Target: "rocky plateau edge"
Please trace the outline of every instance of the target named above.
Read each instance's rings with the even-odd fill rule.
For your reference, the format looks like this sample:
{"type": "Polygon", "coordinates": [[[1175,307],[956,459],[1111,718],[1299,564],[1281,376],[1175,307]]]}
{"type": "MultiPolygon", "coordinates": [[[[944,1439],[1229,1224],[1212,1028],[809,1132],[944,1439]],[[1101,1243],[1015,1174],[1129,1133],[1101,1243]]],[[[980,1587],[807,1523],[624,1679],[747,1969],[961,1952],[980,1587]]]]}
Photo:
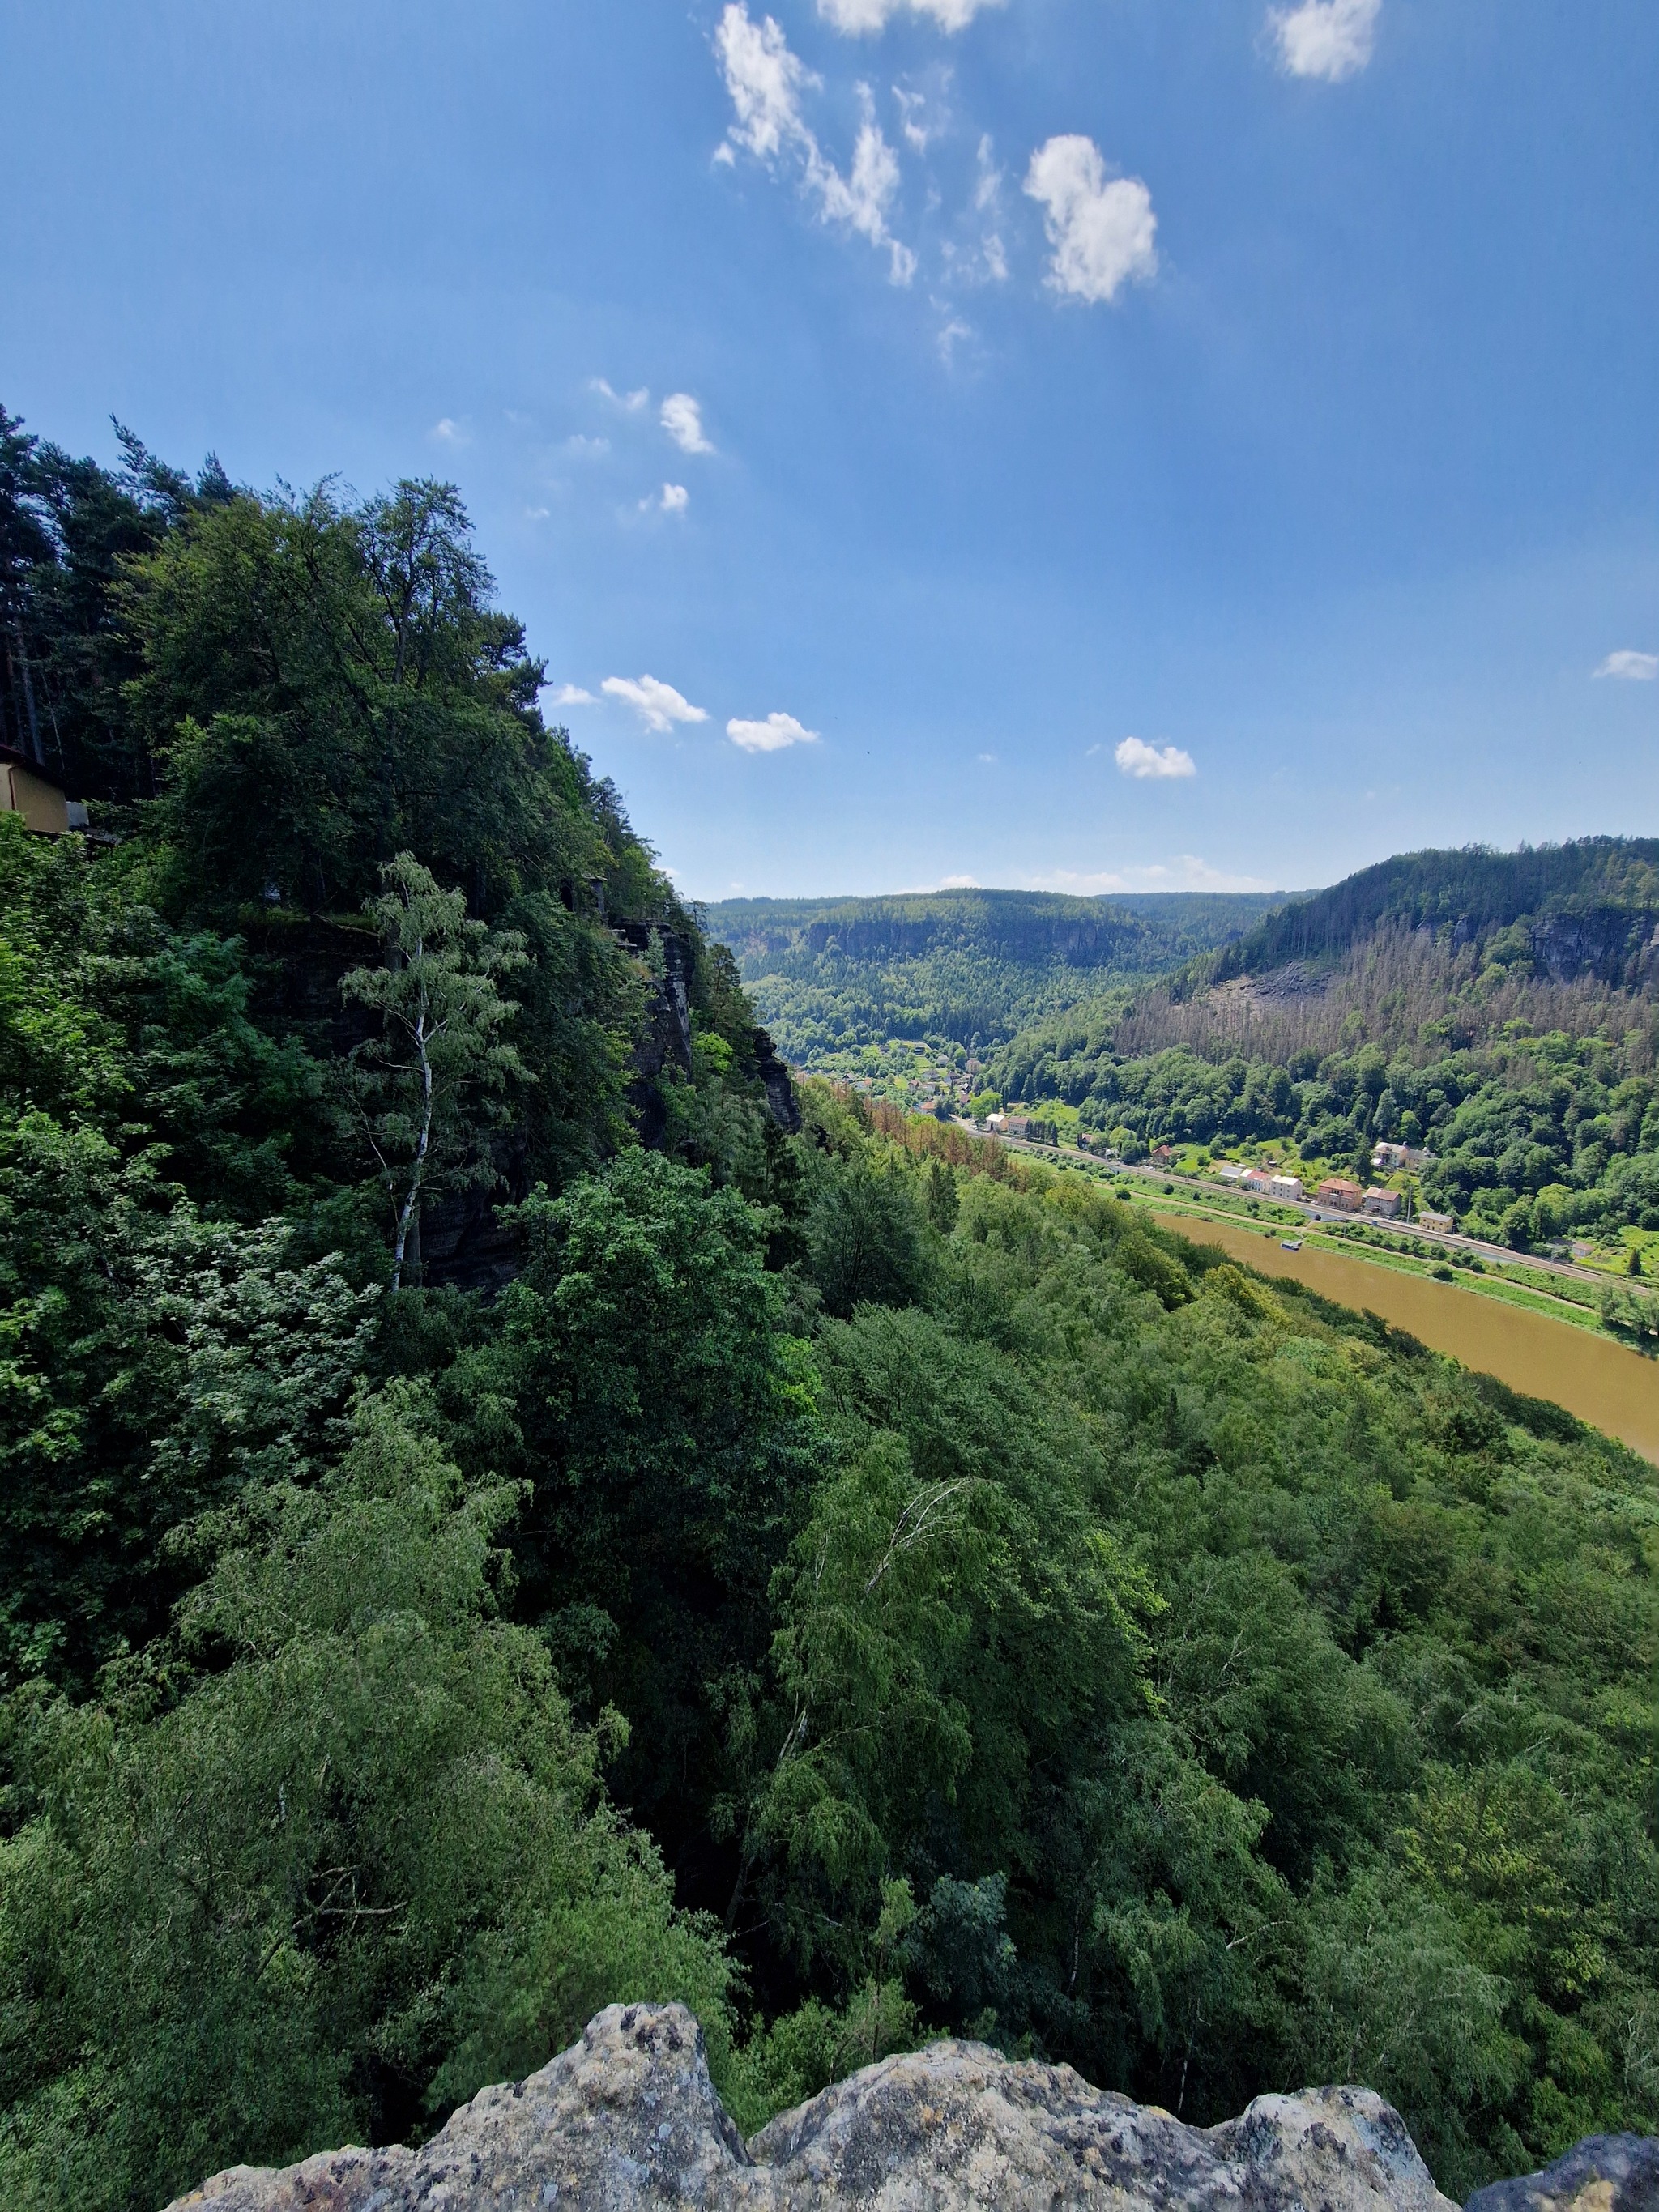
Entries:
{"type": "MultiPolygon", "coordinates": [[[[238,2166],[215,2176],[169,2209],[210,2206],[214,2212],[543,2212],[554,2206],[633,2212],[673,2207],[753,2208],[753,2212],[833,2212],[855,2206],[894,2212],[1000,2212],[1006,2208],[1112,2207],[1112,2212],[1455,2212],[1437,2188],[1399,2114],[1372,2090],[1346,2086],[1258,2097],[1239,2118],[1206,2130],[1088,2084],[1069,2067],[1009,2060],[981,2044],[948,2040],[872,2065],[773,2121],[745,2146],[709,2078],[702,2032],[686,2008],[672,2006],[612,2006],[594,2017],[580,2042],[521,2082],[484,2088],[420,2149],[341,2148],[279,2171],[238,2166]]],[[[1659,2139],[1592,2138],[1544,2173],[1493,2185],[1471,2200],[1470,2212],[1659,2212],[1659,2139]]]]}

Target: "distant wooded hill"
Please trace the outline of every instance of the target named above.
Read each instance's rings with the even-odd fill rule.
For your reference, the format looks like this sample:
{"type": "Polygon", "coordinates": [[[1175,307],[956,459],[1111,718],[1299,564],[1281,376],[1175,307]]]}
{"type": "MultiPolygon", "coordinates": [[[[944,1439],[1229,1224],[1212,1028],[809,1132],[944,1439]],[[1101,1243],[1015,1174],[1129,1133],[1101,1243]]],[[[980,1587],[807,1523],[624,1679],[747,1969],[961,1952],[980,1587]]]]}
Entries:
{"type": "Polygon", "coordinates": [[[1433,1029],[1432,1042],[1474,1043],[1517,1022],[1582,1036],[1601,1028],[1620,1036],[1659,981],[1659,841],[1596,837],[1539,849],[1425,851],[1395,857],[1264,916],[1239,939],[1200,955],[1115,1024],[1115,1049],[1136,1054],[1180,1043],[1202,1054],[1241,1051],[1280,1060],[1299,1051],[1329,1052],[1359,1037],[1389,1047],[1414,1047],[1433,1029]]]}
{"type": "Polygon", "coordinates": [[[1261,975],[1293,961],[1329,961],[1382,931],[1428,931],[1455,950],[1488,946],[1497,933],[1524,924],[1521,935],[1498,953],[1510,964],[1523,956],[1538,973],[1563,982],[1589,975],[1615,987],[1648,979],[1655,919],[1659,916],[1659,841],[1596,837],[1508,853],[1478,848],[1400,854],[1306,897],[1282,902],[1249,931],[1200,963],[1193,980],[1218,983],[1232,976],[1261,975]]]}
{"type": "Polygon", "coordinates": [[[992,1056],[984,1085],[1010,1101],[1075,1104],[1086,1124],[1139,1142],[1292,1140],[1307,1163],[1362,1169],[1378,1138],[1430,1146],[1435,1156],[1425,1196],[1518,1246],[1577,1234],[1613,1239],[1659,1228],[1659,842],[1597,838],[1540,850],[1425,852],[1398,857],[1266,916],[1236,941],[1195,957],[1176,974],[1133,992],[1109,989],[1036,1020],[992,1056]]]}
{"type": "Polygon", "coordinates": [[[795,1060],[898,1037],[932,1038],[989,1048],[1030,1022],[1097,993],[1103,984],[1138,981],[1165,973],[1238,938],[1269,913],[1284,894],[1158,893],[1105,899],[1020,891],[967,890],[873,898],[725,901],[707,909],[708,931],[733,951],[746,983],[784,1052],[795,1060]]]}

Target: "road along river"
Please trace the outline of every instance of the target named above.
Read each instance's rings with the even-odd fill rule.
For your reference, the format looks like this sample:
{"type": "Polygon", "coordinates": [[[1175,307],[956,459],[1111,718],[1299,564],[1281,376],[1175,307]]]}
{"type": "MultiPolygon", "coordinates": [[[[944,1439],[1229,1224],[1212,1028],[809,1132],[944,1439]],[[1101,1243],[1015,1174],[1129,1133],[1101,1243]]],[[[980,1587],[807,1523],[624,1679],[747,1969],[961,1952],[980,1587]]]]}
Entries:
{"type": "Polygon", "coordinates": [[[1285,1276],[1350,1309],[1369,1310],[1428,1345],[1528,1395],[1549,1400],[1659,1463],[1659,1363],[1607,1337],[1435,1280],[1306,1245],[1295,1252],[1282,1249],[1283,1230],[1264,1231],[1214,1219],[1153,1211],[1161,1225],[1195,1242],[1214,1243],[1267,1276],[1285,1276]]]}

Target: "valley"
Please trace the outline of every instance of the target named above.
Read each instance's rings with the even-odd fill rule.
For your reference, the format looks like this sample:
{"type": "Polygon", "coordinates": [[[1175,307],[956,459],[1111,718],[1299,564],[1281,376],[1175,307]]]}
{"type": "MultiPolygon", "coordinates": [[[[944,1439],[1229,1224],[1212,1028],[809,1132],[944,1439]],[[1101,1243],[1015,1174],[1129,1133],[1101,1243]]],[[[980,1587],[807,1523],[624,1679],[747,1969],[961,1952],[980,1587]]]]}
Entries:
{"type": "Polygon", "coordinates": [[[418,2142],[479,2088],[536,2073],[607,2004],[689,2007],[725,2106],[744,2134],[866,2066],[948,2034],[1045,2057],[1207,2126],[1270,2089],[1357,2076],[1395,2101],[1441,2186],[1462,2195],[1595,2132],[1659,2124],[1644,2024],[1659,2015],[1650,1784],[1659,1536],[1646,1256],[1659,1219],[1646,848],[1601,841],[1539,856],[1413,855],[1371,896],[1080,901],[989,891],[717,915],[689,904],[562,726],[448,485],[258,493],[165,466],[130,436],[118,475],[4,419],[0,518],[21,563],[30,690],[4,662],[13,805],[0,833],[0,2200],[58,2212],[151,2212],[223,2165],[283,2165],[331,2144],[418,2142]],[[1325,1171],[1360,1213],[1316,1224],[1272,1194],[1325,1171]],[[1420,1229],[1432,1198],[1460,1236],[1420,1229]]]}

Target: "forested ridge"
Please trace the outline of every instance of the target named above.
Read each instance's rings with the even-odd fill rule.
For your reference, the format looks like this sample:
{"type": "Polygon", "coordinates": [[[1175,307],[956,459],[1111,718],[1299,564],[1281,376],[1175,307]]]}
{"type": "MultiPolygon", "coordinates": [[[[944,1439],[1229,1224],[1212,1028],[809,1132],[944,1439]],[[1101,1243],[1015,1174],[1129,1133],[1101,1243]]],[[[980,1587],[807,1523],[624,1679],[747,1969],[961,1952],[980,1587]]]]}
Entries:
{"type": "Polygon", "coordinates": [[[1659,1230],[1659,1112],[1654,1067],[1659,1033],[1659,843],[1595,838],[1518,854],[1431,853],[1401,857],[1269,916],[1248,934],[1147,989],[1096,1000],[1030,1027],[994,1057],[986,1080],[1011,1100],[1059,1098],[1079,1108],[1085,1124],[1144,1146],[1165,1140],[1234,1146],[1272,1139],[1294,1145],[1307,1164],[1360,1172],[1379,1138],[1431,1152],[1422,1194],[1478,1231],[1523,1249],[1557,1237],[1659,1230]]]}
{"type": "Polygon", "coordinates": [[[495,598],[453,490],[415,483],[362,501],[183,478],[129,442],[121,473],[68,461],[6,423],[1,613],[93,807],[93,836],[46,840],[0,820],[0,2202],[147,2212],[221,2165],[422,2135],[482,2083],[525,2074],[612,1999],[684,1997],[700,2015],[721,2091],[746,2127],[878,2054],[945,2029],[1071,2061],[1090,2079],[1210,2121],[1265,2088],[1358,2078],[1398,2101],[1446,2189],[1529,2167],[1594,2129],[1659,2128],[1659,1881],[1653,1765],[1659,1477],[1620,1447],[1360,1317],[1146,1226],[1093,1184],[813,1082],[781,1115],[731,959],[680,906],[611,791],[537,708],[541,668],[495,598]],[[483,1284],[453,1265],[455,1221],[490,1211],[501,1263],[483,1284]]]}
{"type": "Polygon", "coordinates": [[[1103,983],[1160,975],[1248,929],[1274,901],[1273,895],[1249,893],[1142,894],[1109,899],[1000,890],[964,890],[832,900],[729,899],[708,908],[708,927],[738,957],[740,973],[785,1054],[795,1063],[834,1065],[899,1038],[988,1051],[1031,1022],[1098,991],[1103,983]]]}

